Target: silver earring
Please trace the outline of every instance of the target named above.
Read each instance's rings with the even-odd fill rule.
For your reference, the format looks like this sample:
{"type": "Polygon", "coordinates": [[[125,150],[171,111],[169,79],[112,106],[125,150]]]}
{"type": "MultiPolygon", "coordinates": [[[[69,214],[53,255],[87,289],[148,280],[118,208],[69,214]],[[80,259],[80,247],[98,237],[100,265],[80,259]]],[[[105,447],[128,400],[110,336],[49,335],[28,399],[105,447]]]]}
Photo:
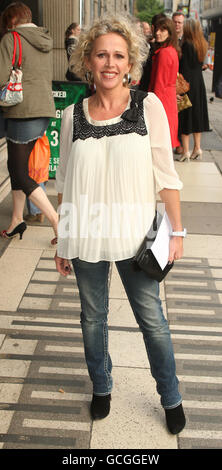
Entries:
{"type": "Polygon", "coordinates": [[[128,84],[128,86],[131,82],[131,77],[130,73],[128,73],[124,75],[123,80],[123,84],[128,84]]]}
{"type": "Polygon", "coordinates": [[[91,71],[86,71],[85,76],[86,81],[90,83],[93,82],[93,75],[91,71]]]}

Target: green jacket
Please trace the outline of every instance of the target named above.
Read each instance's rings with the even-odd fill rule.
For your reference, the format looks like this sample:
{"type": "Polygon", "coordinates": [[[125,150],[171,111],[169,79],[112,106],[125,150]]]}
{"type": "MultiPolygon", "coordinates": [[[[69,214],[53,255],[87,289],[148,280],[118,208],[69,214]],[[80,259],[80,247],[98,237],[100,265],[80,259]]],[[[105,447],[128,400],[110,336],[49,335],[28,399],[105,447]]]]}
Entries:
{"type": "MultiPolygon", "coordinates": [[[[52,92],[52,71],[53,67],[52,60],[52,56],[53,42],[46,29],[41,27],[37,27],[33,24],[25,26],[19,26],[13,30],[18,32],[21,38],[22,48],[22,67],[23,77],[22,81],[23,89],[23,102],[14,106],[8,107],[2,107],[5,118],[20,118],[55,117],[55,107],[52,92]]],[[[10,75],[13,52],[13,35],[9,31],[3,37],[0,43],[0,87],[6,84],[10,75]]],[[[18,60],[18,40],[17,45],[16,56],[18,60]]]]}

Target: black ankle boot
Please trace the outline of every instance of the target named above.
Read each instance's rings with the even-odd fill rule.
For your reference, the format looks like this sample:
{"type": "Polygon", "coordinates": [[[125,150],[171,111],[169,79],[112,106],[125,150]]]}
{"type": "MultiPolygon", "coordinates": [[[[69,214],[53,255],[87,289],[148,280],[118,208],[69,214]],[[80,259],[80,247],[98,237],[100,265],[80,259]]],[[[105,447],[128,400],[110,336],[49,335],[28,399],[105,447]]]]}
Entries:
{"type": "Polygon", "coordinates": [[[95,395],[93,393],[93,396],[90,408],[92,418],[95,420],[98,419],[102,419],[106,417],[109,413],[110,412],[110,408],[111,394],[103,396],[95,395]]]}
{"type": "Polygon", "coordinates": [[[165,409],[165,411],[167,426],[169,430],[172,434],[177,434],[182,431],[186,423],[186,421],[183,409],[182,404],[181,404],[175,408],[167,409],[165,409]]]}

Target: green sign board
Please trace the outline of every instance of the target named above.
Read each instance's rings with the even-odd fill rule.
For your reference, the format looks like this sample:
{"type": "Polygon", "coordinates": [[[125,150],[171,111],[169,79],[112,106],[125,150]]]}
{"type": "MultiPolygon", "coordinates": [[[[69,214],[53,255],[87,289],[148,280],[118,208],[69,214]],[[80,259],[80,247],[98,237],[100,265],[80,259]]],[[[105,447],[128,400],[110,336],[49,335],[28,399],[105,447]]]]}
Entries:
{"type": "Polygon", "coordinates": [[[83,82],[74,82],[52,81],[52,89],[56,110],[56,117],[50,119],[50,121],[46,134],[49,140],[51,153],[49,169],[49,178],[55,178],[56,172],[57,167],[59,162],[60,144],[60,137],[61,121],[64,109],[69,105],[78,103],[81,99],[85,97],[90,95],[88,84],[83,82]]]}

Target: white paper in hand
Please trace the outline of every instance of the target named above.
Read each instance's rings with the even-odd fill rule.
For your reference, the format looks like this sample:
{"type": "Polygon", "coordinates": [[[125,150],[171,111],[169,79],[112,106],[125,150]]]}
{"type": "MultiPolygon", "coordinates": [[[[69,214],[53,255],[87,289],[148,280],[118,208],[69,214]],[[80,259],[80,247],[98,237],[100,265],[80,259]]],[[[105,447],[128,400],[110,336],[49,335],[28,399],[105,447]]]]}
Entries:
{"type": "Polygon", "coordinates": [[[151,247],[151,250],[153,253],[162,270],[164,269],[168,262],[169,254],[169,247],[170,239],[172,232],[172,227],[166,212],[165,212],[158,230],[156,238],[151,247]]]}

